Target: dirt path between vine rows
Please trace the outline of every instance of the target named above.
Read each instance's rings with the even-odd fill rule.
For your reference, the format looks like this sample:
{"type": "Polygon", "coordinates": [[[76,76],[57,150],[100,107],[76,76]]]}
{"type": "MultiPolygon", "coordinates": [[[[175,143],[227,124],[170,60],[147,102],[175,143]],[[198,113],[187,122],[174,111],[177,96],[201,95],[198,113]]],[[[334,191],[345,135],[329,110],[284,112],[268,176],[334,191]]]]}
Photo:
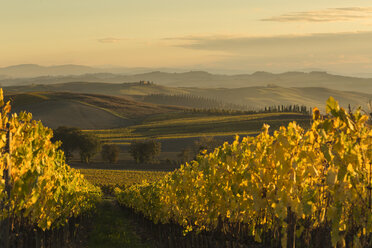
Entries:
{"type": "Polygon", "coordinates": [[[142,235],[140,236],[137,232],[138,229],[134,227],[130,217],[130,213],[121,208],[113,197],[106,197],[97,205],[97,210],[93,215],[89,224],[87,234],[86,247],[91,248],[149,248],[153,247],[149,240],[143,240],[142,235]]]}

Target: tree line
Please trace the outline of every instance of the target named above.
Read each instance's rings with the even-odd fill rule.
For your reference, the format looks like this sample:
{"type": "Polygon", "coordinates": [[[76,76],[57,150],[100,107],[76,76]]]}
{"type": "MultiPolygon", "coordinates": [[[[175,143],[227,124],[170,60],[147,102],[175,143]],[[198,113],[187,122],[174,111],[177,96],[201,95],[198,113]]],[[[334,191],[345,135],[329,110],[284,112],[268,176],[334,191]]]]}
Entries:
{"type": "Polygon", "coordinates": [[[207,98],[208,97],[197,96],[189,94],[179,94],[175,95],[159,94],[152,94],[144,96],[144,102],[149,102],[159,104],[182,106],[200,109],[217,109],[246,110],[247,106],[240,105],[226,102],[215,99],[207,98]]]}
{"type": "Polygon", "coordinates": [[[257,110],[241,110],[227,109],[209,108],[211,109],[195,108],[183,110],[186,112],[197,113],[207,114],[220,115],[247,115],[251,114],[268,113],[300,113],[304,114],[311,115],[312,111],[312,110],[311,106],[310,108],[304,105],[300,105],[295,104],[291,105],[281,105],[265,106],[264,108],[257,110]]]}
{"type": "Polygon", "coordinates": [[[221,100],[187,94],[168,95],[166,94],[152,94],[144,96],[144,101],[159,104],[165,104],[170,105],[183,106],[193,108],[188,110],[184,110],[187,112],[204,113],[223,114],[244,114],[267,113],[288,112],[310,114],[312,113],[312,109],[304,105],[292,104],[286,105],[282,104],[269,106],[259,109],[253,109],[246,105],[242,105],[221,101],[221,100]]]}
{"type": "Polygon", "coordinates": [[[263,112],[275,113],[276,112],[291,112],[298,113],[311,114],[312,112],[312,108],[308,108],[308,107],[304,105],[293,104],[291,105],[281,105],[265,106],[263,110],[263,112]]]}
{"type": "MultiPolygon", "coordinates": [[[[74,153],[78,153],[80,157],[80,161],[83,163],[89,164],[95,155],[100,152],[103,160],[112,163],[117,163],[120,151],[119,146],[115,144],[102,144],[101,140],[94,134],[85,132],[77,128],[61,126],[53,131],[54,134],[52,140],[54,142],[61,142],[60,149],[64,150],[66,161],[69,162],[74,157],[74,153]]],[[[137,163],[154,163],[158,162],[158,157],[161,151],[161,144],[159,141],[152,139],[147,139],[145,140],[136,140],[132,142],[129,148],[129,153],[137,163]]]]}

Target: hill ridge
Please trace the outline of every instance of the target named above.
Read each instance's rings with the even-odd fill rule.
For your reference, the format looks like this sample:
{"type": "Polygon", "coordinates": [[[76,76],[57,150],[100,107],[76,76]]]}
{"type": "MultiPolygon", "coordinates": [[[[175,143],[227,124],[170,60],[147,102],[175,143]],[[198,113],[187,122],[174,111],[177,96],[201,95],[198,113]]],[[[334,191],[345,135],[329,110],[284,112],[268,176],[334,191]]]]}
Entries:
{"type": "MultiPolygon", "coordinates": [[[[258,72],[250,74],[238,74],[234,75],[214,74],[203,71],[195,71],[171,73],[166,72],[156,71],[138,74],[117,74],[101,71],[93,73],[85,73],[80,69],[80,75],[58,76],[52,74],[47,76],[23,78],[10,78],[0,79],[0,84],[4,86],[29,85],[36,85],[43,84],[45,85],[72,82],[91,82],[114,83],[123,83],[145,81],[151,81],[159,85],[177,87],[192,87],[215,88],[224,87],[233,88],[237,88],[255,86],[264,86],[274,84],[283,87],[323,87],[340,90],[364,92],[372,92],[372,78],[362,78],[347,76],[335,75],[324,71],[302,72],[286,72],[282,73],[258,72]]],[[[0,75],[4,75],[0,67],[0,75]]]]}

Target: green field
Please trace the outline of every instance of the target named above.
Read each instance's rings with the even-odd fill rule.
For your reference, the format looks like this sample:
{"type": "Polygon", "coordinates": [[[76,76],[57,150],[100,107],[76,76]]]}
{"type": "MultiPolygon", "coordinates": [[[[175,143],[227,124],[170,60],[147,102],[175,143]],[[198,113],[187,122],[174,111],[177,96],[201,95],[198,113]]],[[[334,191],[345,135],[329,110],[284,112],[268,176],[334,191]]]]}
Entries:
{"type": "Polygon", "coordinates": [[[233,115],[199,115],[192,117],[187,117],[183,118],[176,115],[174,118],[164,119],[160,117],[144,120],[142,124],[130,126],[125,128],[100,130],[88,130],[101,138],[105,143],[113,143],[127,145],[131,140],[138,139],[150,138],[165,139],[173,139],[189,137],[212,136],[231,136],[236,134],[243,135],[253,135],[258,133],[264,124],[269,124],[273,130],[287,124],[291,121],[295,121],[304,127],[308,127],[310,123],[310,118],[308,115],[296,113],[261,113],[257,114],[233,115]]]}
{"type": "MultiPolygon", "coordinates": [[[[310,124],[310,116],[302,113],[268,113],[246,114],[239,114],[235,115],[227,114],[189,113],[184,116],[178,113],[167,113],[150,116],[144,120],[139,124],[117,129],[85,130],[87,132],[97,135],[104,144],[115,144],[120,146],[119,162],[117,168],[124,169],[137,169],[129,152],[129,144],[134,140],[155,139],[161,143],[161,149],[159,170],[169,170],[166,160],[176,164],[179,159],[178,156],[183,149],[194,149],[195,143],[203,136],[215,137],[221,145],[224,141],[231,142],[237,134],[241,137],[257,135],[264,124],[270,124],[270,131],[274,131],[281,126],[287,126],[289,122],[295,121],[300,124],[303,128],[308,128],[310,124]]],[[[98,154],[93,160],[97,163],[103,163],[98,154]]],[[[139,170],[143,166],[138,166],[139,170]]],[[[105,168],[103,164],[101,168],[105,168]]]]}

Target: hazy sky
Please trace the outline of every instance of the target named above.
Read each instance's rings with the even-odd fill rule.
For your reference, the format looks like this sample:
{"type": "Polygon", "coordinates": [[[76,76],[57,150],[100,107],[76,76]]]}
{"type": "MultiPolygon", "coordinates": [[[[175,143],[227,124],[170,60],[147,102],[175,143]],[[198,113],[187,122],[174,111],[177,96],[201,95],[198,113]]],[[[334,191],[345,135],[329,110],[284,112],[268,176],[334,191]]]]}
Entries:
{"type": "Polygon", "coordinates": [[[160,67],[215,68],[252,71],[258,70],[279,71],[313,68],[342,72],[372,72],[372,0],[366,0],[184,0],[4,0],[0,0],[0,67],[24,63],[35,63],[43,65],[72,64],[95,65],[113,65],[129,67],[160,67]]]}

